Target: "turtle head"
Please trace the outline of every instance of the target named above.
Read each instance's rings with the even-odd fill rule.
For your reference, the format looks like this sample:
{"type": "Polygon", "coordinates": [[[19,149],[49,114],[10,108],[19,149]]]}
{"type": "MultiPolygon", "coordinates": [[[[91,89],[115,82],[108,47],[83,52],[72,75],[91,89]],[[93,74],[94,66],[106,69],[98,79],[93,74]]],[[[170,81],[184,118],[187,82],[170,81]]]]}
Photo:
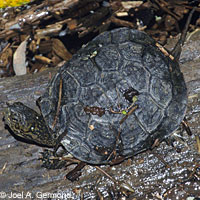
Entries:
{"type": "Polygon", "coordinates": [[[40,145],[46,145],[44,146],[54,147],[56,144],[56,140],[50,132],[45,122],[44,118],[35,111],[21,103],[22,102],[16,102],[11,105],[9,103],[8,106],[5,110],[4,113],[4,120],[6,125],[12,130],[13,134],[14,134],[28,141],[36,143],[40,145]]]}

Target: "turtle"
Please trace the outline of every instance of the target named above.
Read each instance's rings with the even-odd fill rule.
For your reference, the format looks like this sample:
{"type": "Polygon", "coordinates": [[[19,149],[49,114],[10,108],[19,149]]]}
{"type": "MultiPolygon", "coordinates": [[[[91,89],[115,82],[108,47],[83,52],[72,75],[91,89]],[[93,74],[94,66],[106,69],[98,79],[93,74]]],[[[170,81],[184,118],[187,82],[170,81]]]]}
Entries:
{"type": "Polygon", "coordinates": [[[40,114],[20,102],[16,102],[8,105],[5,111],[4,118],[5,124],[11,129],[14,134],[27,140],[46,147],[54,148],[54,156],[60,145],[62,146],[66,154],[69,153],[78,160],[93,165],[110,164],[119,159],[126,159],[152,148],[156,141],[163,141],[179,128],[185,116],[187,105],[187,90],[183,75],[180,70],[177,53],[172,54],[167,50],[162,47],[152,38],[145,32],[124,27],[104,32],[97,36],[91,41],[80,49],[71,59],[60,68],[58,72],[52,79],[43,95],[36,101],[40,109],[40,114]]]}

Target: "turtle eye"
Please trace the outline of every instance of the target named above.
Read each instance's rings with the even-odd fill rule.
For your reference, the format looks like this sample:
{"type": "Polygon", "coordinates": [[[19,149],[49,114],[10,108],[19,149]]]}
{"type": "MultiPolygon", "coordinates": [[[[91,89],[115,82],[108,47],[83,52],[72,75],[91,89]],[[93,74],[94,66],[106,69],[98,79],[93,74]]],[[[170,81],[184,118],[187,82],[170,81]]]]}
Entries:
{"type": "Polygon", "coordinates": [[[18,122],[19,120],[19,118],[17,114],[13,112],[12,112],[10,116],[10,119],[14,122],[18,122]]]}

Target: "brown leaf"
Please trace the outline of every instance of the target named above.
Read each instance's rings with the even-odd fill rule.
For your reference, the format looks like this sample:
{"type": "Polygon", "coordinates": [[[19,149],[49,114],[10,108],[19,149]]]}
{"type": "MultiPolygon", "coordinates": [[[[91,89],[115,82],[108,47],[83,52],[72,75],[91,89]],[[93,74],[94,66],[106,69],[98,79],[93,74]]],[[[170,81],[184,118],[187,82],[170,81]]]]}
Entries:
{"type": "Polygon", "coordinates": [[[13,68],[16,75],[23,75],[27,73],[26,64],[26,52],[27,40],[29,38],[26,38],[26,40],[23,41],[18,47],[13,56],[13,68]]]}
{"type": "Polygon", "coordinates": [[[54,53],[63,59],[63,60],[68,61],[72,56],[72,54],[70,53],[59,39],[54,39],[52,40],[53,42],[53,49],[54,53]]]}

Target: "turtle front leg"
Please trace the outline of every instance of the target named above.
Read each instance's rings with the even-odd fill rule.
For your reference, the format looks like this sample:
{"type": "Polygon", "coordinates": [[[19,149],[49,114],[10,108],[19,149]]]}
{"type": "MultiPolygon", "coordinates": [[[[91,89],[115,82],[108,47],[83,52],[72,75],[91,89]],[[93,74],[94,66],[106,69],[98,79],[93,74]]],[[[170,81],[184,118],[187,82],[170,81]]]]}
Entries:
{"type": "Polygon", "coordinates": [[[61,159],[63,157],[57,156],[55,155],[55,151],[50,150],[46,149],[45,148],[44,152],[41,152],[42,156],[42,157],[38,159],[42,161],[42,167],[49,169],[60,169],[64,167],[65,167],[67,162],[66,161],[61,159]]]}
{"type": "Polygon", "coordinates": [[[42,167],[49,169],[60,169],[72,164],[77,163],[77,166],[72,170],[66,174],[65,178],[71,181],[74,181],[78,179],[81,175],[81,171],[84,167],[86,164],[87,163],[71,158],[65,158],[63,154],[63,156],[55,156],[54,151],[52,151],[47,149],[46,148],[44,152],[41,152],[42,156],[43,157],[39,159],[42,160],[42,167]],[[68,164],[66,163],[71,162],[68,164]]]}
{"type": "Polygon", "coordinates": [[[56,140],[54,148],[54,150],[51,150],[45,149],[44,152],[41,152],[42,156],[43,157],[39,159],[43,161],[42,167],[49,169],[59,169],[65,166],[66,164],[66,160],[63,160],[62,157],[63,156],[67,153],[66,150],[60,142],[65,134],[65,132],[59,136],[56,140]],[[62,146],[62,151],[58,153],[57,152],[60,146],[61,148],[62,146]]]}

